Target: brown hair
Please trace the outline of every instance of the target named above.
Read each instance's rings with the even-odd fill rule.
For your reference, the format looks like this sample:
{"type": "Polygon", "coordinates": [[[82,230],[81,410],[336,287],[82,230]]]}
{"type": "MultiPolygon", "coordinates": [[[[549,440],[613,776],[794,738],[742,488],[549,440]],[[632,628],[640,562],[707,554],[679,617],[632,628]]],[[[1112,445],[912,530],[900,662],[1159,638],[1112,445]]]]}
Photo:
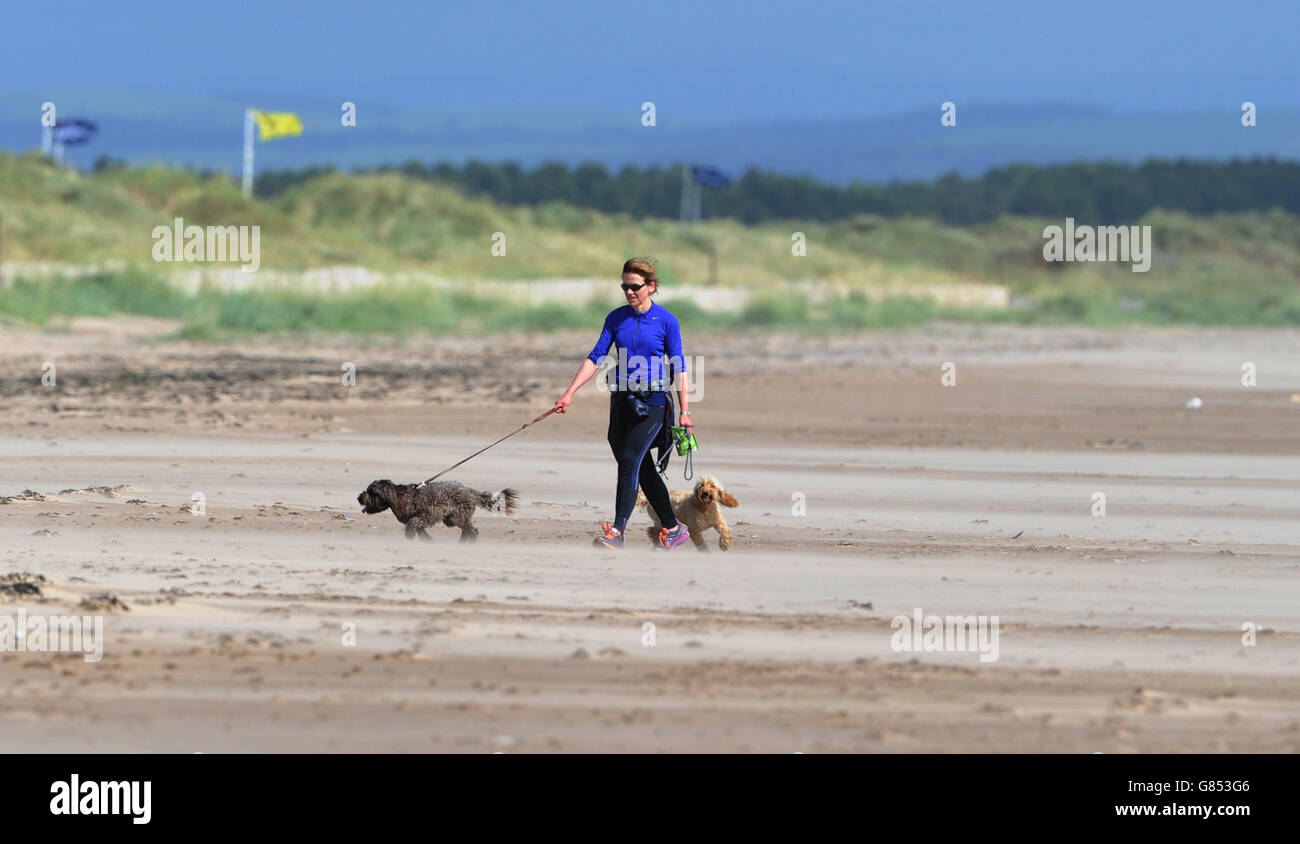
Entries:
{"type": "Polygon", "coordinates": [[[656,263],[653,258],[647,257],[645,258],[631,258],[626,261],[622,270],[622,274],[633,273],[642,276],[645,283],[656,283],[656,291],[658,279],[656,263]]]}

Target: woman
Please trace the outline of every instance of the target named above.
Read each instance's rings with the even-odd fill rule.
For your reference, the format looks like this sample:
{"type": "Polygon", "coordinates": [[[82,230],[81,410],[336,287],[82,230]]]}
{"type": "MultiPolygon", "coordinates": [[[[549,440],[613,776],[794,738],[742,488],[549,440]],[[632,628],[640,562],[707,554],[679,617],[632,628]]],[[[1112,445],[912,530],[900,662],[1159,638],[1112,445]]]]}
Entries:
{"type": "Polygon", "coordinates": [[[614,522],[601,522],[602,535],[596,541],[617,549],[624,547],[624,531],[636,501],[638,481],[662,526],[657,546],[669,551],[690,540],[688,530],[675,518],[667,489],[648,452],[657,440],[663,449],[667,426],[671,428],[673,408],[669,391],[675,382],[681,409],[680,424],[693,430],[688,408],[688,389],[679,325],[673,314],[650,300],[657,290],[658,279],[653,259],[630,258],[623,266],[621,288],[628,304],[608,313],[599,339],[562,396],[554,404],[559,413],[565,413],[577,390],[597,372],[600,361],[614,344],[620,350],[617,383],[611,385],[610,421],[607,438],[618,464],[614,522]]]}

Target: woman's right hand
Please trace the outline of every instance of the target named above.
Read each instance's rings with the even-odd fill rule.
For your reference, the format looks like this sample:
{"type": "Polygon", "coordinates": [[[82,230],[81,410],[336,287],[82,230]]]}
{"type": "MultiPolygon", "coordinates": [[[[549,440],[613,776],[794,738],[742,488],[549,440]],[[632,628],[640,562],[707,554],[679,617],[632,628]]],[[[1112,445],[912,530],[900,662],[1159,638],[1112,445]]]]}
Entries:
{"type": "Polygon", "coordinates": [[[565,413],[572,400],[572,394],[566,393],[555,401],[555,409],[561,414],[565,413]]]}

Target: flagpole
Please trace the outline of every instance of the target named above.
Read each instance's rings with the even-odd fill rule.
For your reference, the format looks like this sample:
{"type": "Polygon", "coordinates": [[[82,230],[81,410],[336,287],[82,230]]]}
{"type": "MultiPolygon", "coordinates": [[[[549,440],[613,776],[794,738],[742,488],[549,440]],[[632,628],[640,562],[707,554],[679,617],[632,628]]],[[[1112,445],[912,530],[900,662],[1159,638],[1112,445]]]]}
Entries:
{"type": "Polygon", "coordinates": [[[688,221],[689,181],[688,168],[688,164],[682,164],[682,180],[681,191],[680,212],[679,216],[680,222],[684,223],[688,221]]]}
{"type": "Polygon", "coordinates": [[[242,190],[244,198],[252,198],[254,158],[254,124],[253,109],[246,107],[244,126],[243,170],[242,181],[242,190]]]}
{"type": "Polygon", "coordinates": [[[680,221],[684,223],[698,221],[700,217],[700,205],[702,188],[696,184],[690,171],[690,166],[688,162],[682,166],[682,186],[680,212],[680,221]]]}

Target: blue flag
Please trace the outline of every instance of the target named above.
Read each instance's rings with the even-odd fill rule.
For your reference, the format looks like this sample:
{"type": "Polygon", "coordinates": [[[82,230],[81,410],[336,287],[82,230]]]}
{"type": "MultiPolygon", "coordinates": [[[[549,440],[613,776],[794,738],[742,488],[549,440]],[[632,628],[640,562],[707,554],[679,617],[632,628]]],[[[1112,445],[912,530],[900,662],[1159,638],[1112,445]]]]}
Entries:
{"type": "Polygon", "coordinates": [[[94,139],[97,134],[97,127],[95,123],[80,119],[72,119],[65,121],[58,121],[51,131],[51,135],[53,142],[64,145],[77,145],[86,143],[94,139]]]}
{"type": "Polygon", "coordinates": [[[723,188],[732,184],[732,180],[718,169],[707,166],[692,166],[692,176],[697,185],[707,188],[723,188]]]}

